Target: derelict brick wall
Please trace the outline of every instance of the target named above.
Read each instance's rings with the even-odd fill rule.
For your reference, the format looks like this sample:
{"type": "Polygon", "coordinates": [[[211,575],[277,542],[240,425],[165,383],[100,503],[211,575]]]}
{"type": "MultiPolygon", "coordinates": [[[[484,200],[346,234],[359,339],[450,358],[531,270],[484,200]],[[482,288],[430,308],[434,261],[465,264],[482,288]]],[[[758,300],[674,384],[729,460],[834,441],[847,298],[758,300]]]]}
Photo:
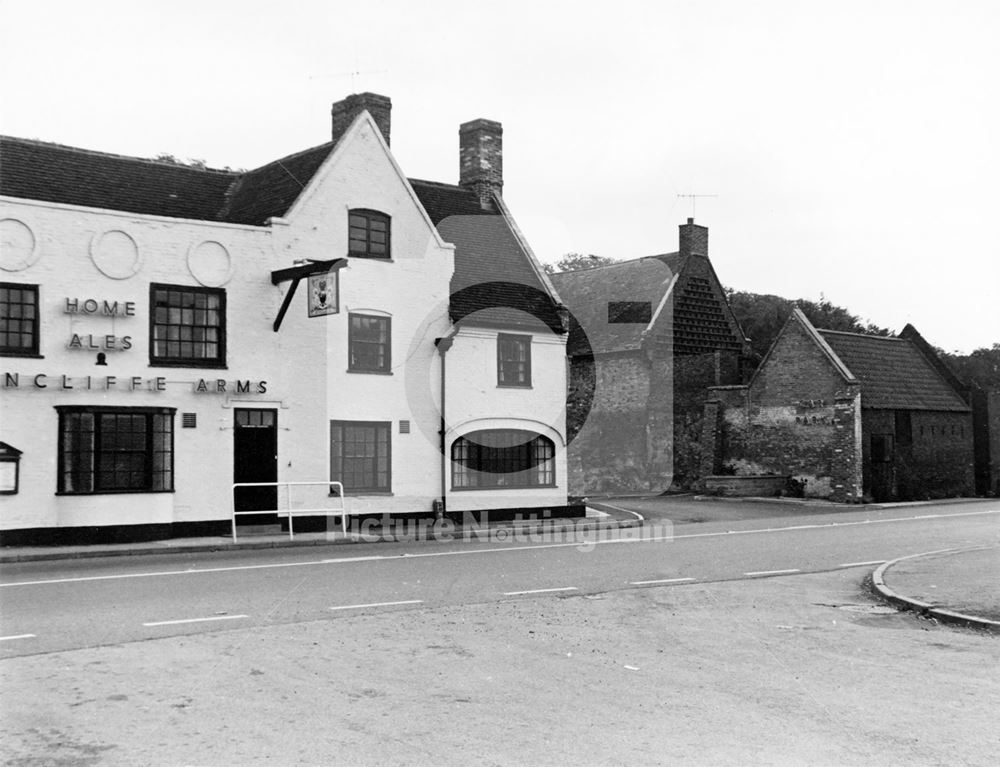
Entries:
{"type": "Polygon", "coordinates": [[[970,404],[972,408],[973,430],[974,470],[975,495],[985,495],[989,493],[991,488],[991,461],[989,393],[979,388],[975,388],[970,391],[970,404]]]}
{"type": "Polygon", "coordinates": [[[935,498],[974,495],[974,474],[973,430],[971,413],[944,413],[921,411],[913,411],[912,416],[913,438],[913,465],[916,478],[912,485],[914,496],[935,498]]]}
{"type": "Polygon", "coordinates": [[[995,495],[1000,495],[1000,391],[994,391],[987,394],[987,420],[989,435],[989,477],[988,484],[989,492],[995,495]]]}
{"type": "Polygon", "coordinates": [[[974,487],[973,466],[972,421],[970,413],[910,410],[912,444],[901,443],[896,432],[896,411],[864,408],[863,413],[864,489],[867,494],[873,494],[873,468],[871,458],[871,435],[876,434],[892,435],[894,439],[893,461],[891,466],[892,500],[919,500],[972,495],[974,487]]]}
{"type": "Polygon", "coordinates": [[[569,468],[570,494],[575,496],[650,489],[649,468],[650,452],[647,403],[650,395],[650,366],[643,354],[637,353],[598,355],[593,358],[577,358],[572,361],[568,413],[568,431],[572,441],[569,448],[569,468]],[[588,396],[592,397],[590,410],[584,419],[583,404],[588,396]]]}
{"type": "Polygon", "coordinates": [[[702,422],[701,457],[699,468],[699,475],[703,477],[717,474],[721,470],[722,460],[722,404],[717,401],[710,401],[705,403],[705,407],[702,422]]]}
{"type": "Polygon", "coordinates": [[[649,355],[650,372],[649,395],[647,401],[647,489],[665,491],[671,486],[677,473],[677,431],[679,426],[675,409],[677,376],[673,358],[668,354],[651,349],[649,355]]]}
{"type": "MultiPolygon", "coordinates": [[[[732,385],[740,383],[740,372],[739,353],[719,350],[698,355],[677,355],[672,358],[673,384],[673,479],[679,486],[687,488],[702,475],[703,446],[702,442],[705,426],[703,408],[709,386],[732,385]]],[[[651,402],[651,411],[654,415],[660,412],[658,407],[654,408],[651,402]]]]}
{"type": "Polygon", "coordinates": [[[857,387],[848,384],[802,326],[793,321],[786,328],[749,387],[749,407],[731,406],[724,409],[722,432],[722,467],[739,475],[778,474],[789,475],[802,484],[804,495],[841,501],[861,499],[856,450],[857,387]]]}

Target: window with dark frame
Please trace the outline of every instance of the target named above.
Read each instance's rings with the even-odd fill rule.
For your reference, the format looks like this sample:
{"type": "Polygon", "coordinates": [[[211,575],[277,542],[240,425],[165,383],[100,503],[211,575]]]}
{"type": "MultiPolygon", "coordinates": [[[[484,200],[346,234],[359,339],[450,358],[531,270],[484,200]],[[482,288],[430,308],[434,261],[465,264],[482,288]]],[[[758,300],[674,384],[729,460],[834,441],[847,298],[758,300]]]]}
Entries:
{"type": "Polygon", "coordinates": [[[517,335],[500,333],[498,337],[497,348],[497,362],[498,386],[521,387],[531,387],[531,335],[517,335]]]}
{"type": "Polygon", "coordinates": [[[331,480],[342,482],[345,493],[374,492],[391,492],[391,422],[331,421],[331,480]]]}
{"type": "Polygon", "coordinates": [[[37,356],[39,352],[39,327],[38,286],[2,282],[0,286],[0,356],[37,356]]]}
{"type": "Polygon", "coordinates": [[[380,259],[387,259],[391,258],[390,243],[390,216],[377,211],[362,209],[349,210],[349,256],[380,259]]]}
{"type": "Polygon", "coordinates": [[[59,474],[57,491],[61,494],[84,494],[158,492],[173,492],[173,408],[83,407],[59,406],[59,474]]]}
{"type": "Polygon", "coordinates": [[[224,289],[156,284],[150,284],[150,365],[223,368],[226,363],[226,295],[224,289]]]}
{"type": "Polygon", "coordinates": [[[391,371],[391,321],[389,317],[357,314],[349,314],[349,357],[348,370],[354,372],[363,372],[386,373],[391,371]]]}
{"type": "Polygon", "coordinates": [[[454,489],[555,487],[554,443],[546,437],[529,431],[512,429],[474,431],[454,441],[451,450],[452,472],[452,485],[454,489]]]}

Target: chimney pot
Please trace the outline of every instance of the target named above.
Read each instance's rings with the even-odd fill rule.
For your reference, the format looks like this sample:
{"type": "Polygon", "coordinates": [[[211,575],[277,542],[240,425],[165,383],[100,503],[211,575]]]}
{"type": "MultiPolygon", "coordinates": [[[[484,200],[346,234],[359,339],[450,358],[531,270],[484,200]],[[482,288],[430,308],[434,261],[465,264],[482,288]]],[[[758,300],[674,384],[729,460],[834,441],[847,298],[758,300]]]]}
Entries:
{"type": "Polygon", "coordinates": [[[368,111],[378,127],[387,145],[390,144],[391,114],[391,101],[389,97],[369,92],[353,94],[332,105],[331,113],[332,119],[332,137],[336,141],[362,111],[368,111]]]}
{"type": "Polygon", "coordinates": [[[485,119],[477,119],[461,125],[459,130],[460,140],[460,185],[475,191],[483,208],[487,209],[491,207],[493,194],[501,195],[503,187],[502,156],[502,137],[503,131],[501,123],[485,119]]]}

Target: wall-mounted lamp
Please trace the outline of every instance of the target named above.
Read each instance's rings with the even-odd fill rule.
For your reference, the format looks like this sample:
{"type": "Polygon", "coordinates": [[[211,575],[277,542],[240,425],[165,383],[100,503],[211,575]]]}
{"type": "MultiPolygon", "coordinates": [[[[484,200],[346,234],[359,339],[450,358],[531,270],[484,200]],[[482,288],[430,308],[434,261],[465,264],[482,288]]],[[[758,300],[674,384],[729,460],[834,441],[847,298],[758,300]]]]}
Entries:
{"type": "Polygon", "coordinates": [[[100,366],[107,366],[106,355],[104,352],[98,352],[96,361],[95,365],[100,366]]]}
{"type": "Polygon", "coordinates": [[[0,494],[18,494],[19,478],[19,463],[22,452],[4,442],[0,442],[0,494]]]}

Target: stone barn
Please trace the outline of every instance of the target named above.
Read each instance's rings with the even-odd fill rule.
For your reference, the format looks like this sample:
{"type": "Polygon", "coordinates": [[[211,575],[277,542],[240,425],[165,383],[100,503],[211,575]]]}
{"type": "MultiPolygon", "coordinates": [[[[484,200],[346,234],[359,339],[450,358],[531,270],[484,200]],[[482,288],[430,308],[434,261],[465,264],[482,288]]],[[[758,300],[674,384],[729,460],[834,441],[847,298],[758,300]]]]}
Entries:
{"type": "Polygon", "coordinates": [[[704,425],[702,470],[706,487],[730,494],[790,493],[839,501],[893,501],[970,495],[973,491],[973,435],[971,411],[960,383],[910,324],[896,338],[816,329],[799,309],[795,309],[748,385],[711,388],[704,425]]]}

